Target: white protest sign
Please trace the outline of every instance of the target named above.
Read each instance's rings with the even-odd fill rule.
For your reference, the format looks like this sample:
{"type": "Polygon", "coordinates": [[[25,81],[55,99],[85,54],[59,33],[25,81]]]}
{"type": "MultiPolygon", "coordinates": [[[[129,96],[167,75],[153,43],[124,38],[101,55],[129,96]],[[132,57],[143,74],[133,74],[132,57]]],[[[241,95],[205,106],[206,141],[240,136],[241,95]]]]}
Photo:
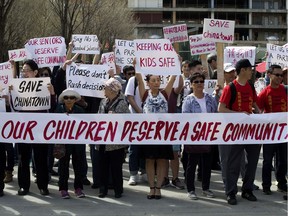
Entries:
{"type": "Polygon", "coordinates": [[[189,36],[190,49],[192,57],[194,55],[206,54],[207,53],[216,52],[216,43],[214,42],[207,41],[203,40],[203,38],[202,34],[197,34],[199,35],[193,35],[189,36]]]}
{"type": "Polygon", "coordinates": [[[204,20],[203,33],[203,40],[213,41],[214,42],[231,43],[234,41],[234,37],[235,21],[228,20],[210,19],[205,18],[204,20]]]}
{"type": "Polygon", "coordinates": [[[164,38],[167,39],[169,39],[171,43],[182,42],[188,41],[188,37],[187,26],[186,24],[181,24],[179,25],[175,25],[171,26],[163,27],[164,38]]]}
{"type": "Polygon", "coordinates": [[[116,73],[115,58],[114,52],[107,52],[109,53],[104,53],[101,55],[101,59],[100,61],[102,65],[107,65],[109,68],[114,70],[114,73],[116,73]]]}
{"type": "Polygon", "coordinates": [[[19,111],[42,110],[46,110],[50,109],[51,105],[50,93],[47,87],[50,82],[50,78],[27,78],[23,79],[12,79],[11,84],[13,86],[13,90],[11,90],[12,101],[12,105],[14,109],[19,111]]]}
{"type": "Polygon", "coordinates": [[[141,40],[134,40],[135,44],[136,67],[136,71],[143,74],[166,75],[181,75],[181,68],[179,58],[172,45],[168,39],[143,39],[141,40]]]}
{"type": "Polygon", "coordinates": [[[256,81],[255,81],[254,85],[257,95],[266,87],[266,83],[264,78],[260,78],[256,81]]]}
{"type": "Polygon", "coordinates": [[[288,47],[279,46],[272,44],[267,44],[267,50],[268,54],[266,60],[266,67],[267,69],[272,65],[274,64],[279,65],[283,68],[288,67],[288,47]]]}
{"type": "Polygon", "coordinates": [[[19,61],[23,61],[23,60],[28,58],[26,53],[25,48],[23,48],[21,49],[10,50],[8,51],[9,59],[10,60],[12,60],[16,62],[19,61]]]}
{"type": "Polygon", "coordinates": [[[71,88],[77,90],[77,91],[80,95],[93,97],[97,97],[104,98],[104,82],[108,80],[109,78],[108,72],[109,68],[107,65],[92,65],[86,64],[76,65],[75,63],[71,63],[73,64],[67,66],[66,71],[66,78],[67,88],[71,88]]]}
{"type": "Polygon", "coordinates": [[[27,55],[33,59],[38,65],[40,67],[49,67],[53,66],[62,65],[66,60],[66,47],[65,40],[63,37],[59,36],[53,36],[51,37],[37,38],[31,39],[25,44],[25,48],[27,55]]]}
{"type": "Polygon", "coordinates": [[[134,43],[133,41],[125,40],[120,40],[116,39],[115,42],[115,61],[116,65],[120,66],[122,70],[122,68],[127,65],[133,65],[133,61],[135,57],[134,43]]]}
{"type": "Polygon", "coordinates": [[[72,53],[87,54],[99,54],[100,52],[99,41],[97,35],[87,35],[76,34],[72,35],[73,46],[72,53]]]}
{"type": "Polygon", "coordinates": [[[1,63],[0,66],[0,89],[3,90],[8,90],[8,85],[9,87],[10,82],[13,78],[13,70],[12,66],[10,62],[4,62],[6,63],[1,63]]]}
{"type": "Polygon", "coordinates": [[[229,46],[224,48],[224,63],[231,63],[236,66],[236,62],[242,59],[247,59],[250,61],[251,65],[255,65],[256,49],[256,47],[252,46],[247,46],[239,47],[233,46],[229,46]]]}
{"type": "Polygon", "coordinates": [[[214,90],[215,90],[215,88],[217,84],[217,80],[207,80],[205,79],[204,87],[204,91],[210,95],[212,95],[214,90]]]}

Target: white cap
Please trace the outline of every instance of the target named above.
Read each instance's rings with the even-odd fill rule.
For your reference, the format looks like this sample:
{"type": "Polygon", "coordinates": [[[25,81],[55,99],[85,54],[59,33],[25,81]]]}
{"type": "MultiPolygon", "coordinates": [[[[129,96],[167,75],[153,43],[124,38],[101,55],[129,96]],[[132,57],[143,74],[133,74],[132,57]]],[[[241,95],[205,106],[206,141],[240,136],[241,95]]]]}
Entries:
{"type": "Polygon", "coordinates": [[[230,72],[234,70],[236,70],[236,68],[232,65],[234,64],[229,63],[225,63],[224,66],[224,71],[229,73],[230,72]]]}

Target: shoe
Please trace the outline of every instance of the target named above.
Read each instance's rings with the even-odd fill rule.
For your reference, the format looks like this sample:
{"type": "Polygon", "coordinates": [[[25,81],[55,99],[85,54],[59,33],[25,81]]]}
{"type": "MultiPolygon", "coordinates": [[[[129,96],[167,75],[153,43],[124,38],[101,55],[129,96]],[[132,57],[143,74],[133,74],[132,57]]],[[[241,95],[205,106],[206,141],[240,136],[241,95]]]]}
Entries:
{"type": "Polygon", "coordinates": [[[52,169],[50,173],[51,175],[52,176],[59,176],[58,172],[57,172],[52,169]]]}
{"type": "MultiPolygon", "coordinates": [[[[155,197],[155,187],[150,187],[150,190],[154,190],[154,193],[152,194],[148,194],[147,197],[147,199],[154,199],[155,197]]],[[[151,191],[149,192],[151,193],[151,191]]]]}
{"type": "Polygon", "coordinates": [[[100,192],[98,195],[99,198],[105,198],[107,195],[107,193],[100,192]]]}
{"type": "Polygon", "coordinates": [[[177,188],[175,189],[183,190],[185,187],[178,177],[173,180],[172,178],[171,186],[177,188]]]}
{"type": "Polygon", "coordinates": [[[253,191],[246,191],[242,192],[242,194],[242,196],[241,194],[242,198],[246,199],[250,201],[257,201],[257,199],[252,192],[253,191]]]}
{"type": "Polygon", "coordinates": [[[47,189],[40,189],[40,194],[44,196],[49,195],[49,190],[47,189]]]}
{"type": "Polygon", "coordinates": [[[0,197],[3,197],[4,195],[4,194],[3,190],[0,190],[0,197]]]}
{"type": "Polygon", "coordinates": [[[157,200],[162,198],[161,193],[161,188],[157,187],[155,187],[156,191],[155,189],[155,199],[157,199],[157,200]],[[159,192],[160,193],[156,194],[157,190],[159,192]]]}
{"type": "Polygon", "coordinates": [[[75,194],[77,198],[84,198],[85,196],[85,194],[83,193],[81,188],[77,188],[75,191],[75,194]]]}
{"type": "Polygon", "coordinates": [[[4,183],[8,183],[13,181],[13,176],[12,171],[5,171],[5,177],[3,181],[4,183]]]}
{"type": "Polygon", "coordinates": [[[236,205],[237,204],[237,200],[235,195],[233,194],[231,194],[227,196],[227,203],[231,205],[236,205]]]}
{"type": "Polygon", "coordinates": [[[128,185],[133,186],[137,185],[137,175],[131,175],[128,182],[128,185]]]}
{"type": "Polygon", "coordinates": [[[82,185],[91,185],[91,182],[86,178],[84,178],[82,183],[84,184],[82,185]]]}
{"type": "Polygon", "coordinates": [[[18,195],[23,196],[28,194],[29,192],[29,190],[28,189],[20,188],[18,191],[18,195]]]}
{"type": "Polygon", "coordinates": [[[271,188],[263,188],[263,193],[266,195],[271,195],[272,193],[270,189],[271,188]]]}
{"type": "Polygon", "coordinates": [[[68,192],[69,191],[63,190],[60,191],[61,195],[61,198],[64,199],[70,199],[70,196],[68,192]]]}
{"type": "Polygon", "coordinates": [[[210,190],[203,190],[202,193],[203,195],[209,198],[214,198],[215,197],[214,193],[210,190]]]}
{"type": "Polygon", "coordinates": [[[187,195],[190,199],[194,200],[197,200],[198,198],[195,192],[196,191],[191,191],[190,192],[189,191],[187,195]]]}
{"type": "Polygon", "coordinates": [[[164,179],[162,183],[161,188],[164,188],[170,186],[170,183],[169,178],[165,177],[164,178],[164,179]]]}
{"type": "Polygon", "coordinates": [[[253,185],[253,190],[259,190],[259,186],[258,186],[254,184],[253,185]]]}
{"type": "Polygon", "coordinates": [[[91,186],[92,189],[96,189],[99,188],[99,184],[93,183],[91,186]]]}
{"type": "Polygon", "coordinates": [[[121,193],[117,193],[113,196],[116,198],[121,198],[122,196],[122,194],[121,193]]]}
{"type": "Polygon", "coordinates": [[[281,187],[278,186],[277,190],[278,192],[287,193],[287,186],[281,187]]]}

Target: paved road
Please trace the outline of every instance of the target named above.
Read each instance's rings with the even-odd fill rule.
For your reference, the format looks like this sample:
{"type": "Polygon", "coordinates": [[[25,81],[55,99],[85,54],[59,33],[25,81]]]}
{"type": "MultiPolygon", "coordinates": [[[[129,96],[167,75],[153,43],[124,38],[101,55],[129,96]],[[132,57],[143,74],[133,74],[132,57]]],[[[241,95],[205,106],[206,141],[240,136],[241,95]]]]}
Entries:
{"type": "MultiPolygon", "coordinates": [[[[30,194],[24,197],[16,195],[18,187],[16,177],[12,183],[6,184],[5,192],[5,196],[0,199],[0,216],[17,215],[33,216],[46,215],[99,215],[108,216],[112,215],[135,216],[141,215],[162,216],[184,216],[188,215],[215,216],[221,216],[225,215],[234,216],[238,215],[245,216],[282,216],[287,215],[287,202],[282,199],[283,194],[276,192],[275,182],[272,187],[273,194],[269,196],[263,194],[261,190],[256,191],[255,194],[258,198],[258,202],[250,202],[241,198],[238,192],[238,205],[232,206],[227,204],[223,190],[223,186],[219,171],[213,171],[211,181],[211,189],[215,192],[216,198],[208,198],[201,196],[201,186],[199,182],[196,183],[196,192],[199,196],[199,200],[188,200],[186,190],[180,190],[170,187],[162,190],[163,199],[159,200],[148,200],[145,195],[148,191],[148,187],[145,183],[135,186],[127,186],[128,176],[128,164],[124,163],[124,193],[122,199],[114,199],[114,191],[110,191],[106,198],[102,199],[97,196],[98,190],[93,189],[89,186],[85,186],[84,191],[87,197],[80,199],[75,197],[72,190],[70,191],[71,199],[67,200],[62,200],[58,192],[57,181],[57,177],[53,177],[49,189],[51,194],[45,197],[40,195],[35,183],[31,183],[30,194]]],[[[256,180],[257,185],[261,186],[261,165],[262,161],[260,157],[256,180]]],[[[91,164],[89,160],[89,174],[88,178],[92,181],[91,174],[91,164]]],[[[69,189],[73,188],[72,177],[69,181],[69,189]]],[[[73,172],[71,171],[69,176],[73,177],[73,172]]],[[[239,187],[241,184],[241,179],[239,179],[239,187]]],[[[183,176],[182,171],[180,176],[183,176]]]]}

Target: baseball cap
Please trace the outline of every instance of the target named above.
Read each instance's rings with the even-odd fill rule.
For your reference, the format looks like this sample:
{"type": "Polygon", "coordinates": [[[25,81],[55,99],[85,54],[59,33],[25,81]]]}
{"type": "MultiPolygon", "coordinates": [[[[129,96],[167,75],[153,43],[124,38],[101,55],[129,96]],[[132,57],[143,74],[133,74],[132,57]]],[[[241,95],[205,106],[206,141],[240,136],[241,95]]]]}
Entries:
{"type": "Polygon", "coordinates": [[[229,63],[225,63],[224,66],[224,71],[228,73],[234,70],[236,70],[236,68],[232,65],[234,64],[229,63]]]}
{"type": "Polygon", "coordinates": [[[239,71],[242,69],[240,68],[244,68],[253,67],[248,59],[242,59],[238,61],[235,66],[236,70],[239,71]]]}

